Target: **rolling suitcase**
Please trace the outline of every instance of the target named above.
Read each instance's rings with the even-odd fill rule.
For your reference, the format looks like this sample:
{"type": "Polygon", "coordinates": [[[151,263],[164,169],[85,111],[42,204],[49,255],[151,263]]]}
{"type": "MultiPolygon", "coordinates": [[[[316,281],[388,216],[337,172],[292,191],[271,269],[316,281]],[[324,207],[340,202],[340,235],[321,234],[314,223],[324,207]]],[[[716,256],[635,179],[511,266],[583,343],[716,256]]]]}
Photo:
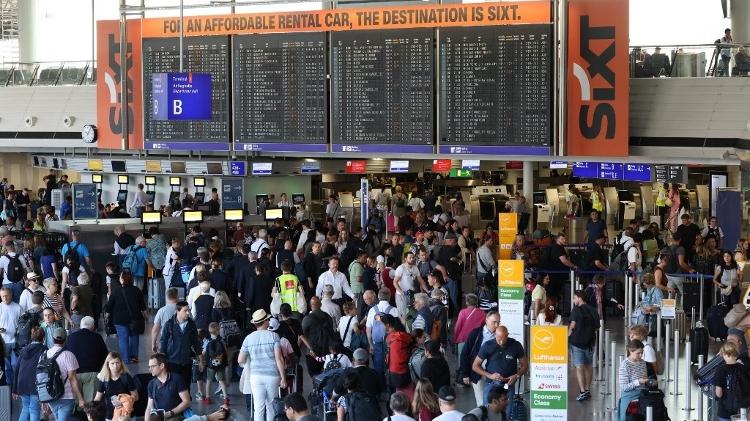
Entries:
{"type": "Polygon", "coordinates": [[[726,340],[728,329],[724,322],[724,318],[729,311],[731,309],[722,303],[717,305],[712,306],[707,310],[706,321],[707,326],[710,336],[715,339],[726,340]]]}
{"type": "Polygon", "coordinates": [[[708,359],[709,331],[703,326],[702,322],[697,322],[695,327],[691,329],[690,335],[691,347],[691,362],[694,364],[698,362],[698,356],[703,354],[705,359],[708,359]]]}
{"type": "Polygon", "coordinates": [[[157,310],[165,306],[166,292],[164,286],[164,281],[162,277],[153,277],[148,279],[148,298],[147,305],[149,309],[157,310]]]}
{"type": "Polygon", "coordinates": [[[694,307],[697,314],[700,312],[700,295],[701,297],[700,283],[695,280],[688,280],[686,279],[683,284],[683,293],[681,303],[683,309],[687,312],[691,312],[694,307]]]}
{"type": "MultiPolygon", "coordinates": [[[[613,280],[606,280],[605,289],[605,298],[608,300],[614,299],[620,304],[624,304],[624,288],[623,281],[617,279],[613,280]]],[[[615,316],[622,315],[622,311],[618,309],[616,305],[610,305],[606,306],[606,310],[609,316],[615,316]]]]}

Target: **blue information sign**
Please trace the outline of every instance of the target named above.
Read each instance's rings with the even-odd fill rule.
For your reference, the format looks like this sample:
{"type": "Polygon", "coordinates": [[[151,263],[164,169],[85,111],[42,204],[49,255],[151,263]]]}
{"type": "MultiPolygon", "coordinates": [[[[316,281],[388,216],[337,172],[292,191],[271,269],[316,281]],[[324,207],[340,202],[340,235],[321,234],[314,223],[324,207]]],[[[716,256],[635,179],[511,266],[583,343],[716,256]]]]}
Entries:
{"type": "Polygon", "coordinates": [[[152,106],[153,120],[210,120],[212,115],[212,82],[211,75],[207,73],[186,73],[170,72],[168,73],[154,73],[151,80],[153,101],[152,106]]]}
{"type": "Polygon", "coordinates": [[[624,164],[623,181],[650,182],[652,178],[652,172],[651,165],[647,164],[624,164]]]}
{"type": "Polygon", "coordinates": [[[243,187],[244,183],[242,178],[222,178],[222,195],[221,199],[222,203],[222,210],[243,209],[244,195],[243,187]]]}
{"type": "Polygon", "coordinates": [[[623,164],[619,163],[599,163],[599,168],[597,178],[612,180],[623,180],[623,164]]]}
{"type": "Polygon", "coordinates": [[[246,162],[244,161],[231,161],[230,164],[230,175],[235,176],[245,176],[247,175],[247,171],[246,162]]]}
{"type": "Polygon", "coordinates": [[[301,173],[304,174],[319,174],[320,172],[320,163],[319,161],[315,161],[313,162],[303,162],[301,165],[301,173]]]}
{"type": "Polygon", "coordinates": [[[97,185],[92,183],[82,184],[76,184],[78,183],[72,185],[72,190],[73,206],[72,215],[74,220],[93,219],[97,219],[98,215],[97,202],[97,185]]]}
{"type": "Polygon", "coordinates": [[[574,162],[572,169],[572,176],[580,178],[598,178],[598,173],[599,167],[598,163],[592,162],[574,162]]]}

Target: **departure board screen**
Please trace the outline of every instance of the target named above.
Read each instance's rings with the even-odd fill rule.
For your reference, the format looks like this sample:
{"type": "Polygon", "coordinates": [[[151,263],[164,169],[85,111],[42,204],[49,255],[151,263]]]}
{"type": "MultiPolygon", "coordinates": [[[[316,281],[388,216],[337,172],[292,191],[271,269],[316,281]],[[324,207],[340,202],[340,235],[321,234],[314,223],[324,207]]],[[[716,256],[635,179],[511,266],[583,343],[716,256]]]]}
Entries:
{"type": "Polygon", "coordinates": [[[310,33],[306,34],[272,34],[237,36],[233,38],[234,102],[235,121],[234,130],[237,150],[272,151],[304,151],[327,152],[327,109],[326,86],[326,33],[310,33]]]}
{"type": "Polygon", "coordinates": [[[502,153],[516,151],[521,154],[548,154],[551,140],[552,112],[552,25],[535,24],[441,29],[440,36],[440,120],[441,153],[502,153]]]}
{"type": "MultiPolygon", "coordinates": [[[[211,97],[211,120],[175,121],[160,121],[154,119],[152,88],[150,83],[143,83],[144,107],[144,146],[148,149],[229,150],[230,105],[229,100],[229,59],[228,36],[209,36],[207,37],[186,37],[184,41],[183,72],[210,73],[212,82],[211,97]]],[[[150,81],[153,73],[179,72],[179,38],[164,38],[162,39],[144,39],[142,52],[143,56],[143,80],[150,81]]],[[[182,104],[187,108],[191,104],[182,104]]]]}
{"type": "Polygon", "coordinates": [[[331,74],[332,140],[334,152],[418,152],[431,153],[433,140],[433,90],[434,62],[433,29],[331,32],[331,74]]]}

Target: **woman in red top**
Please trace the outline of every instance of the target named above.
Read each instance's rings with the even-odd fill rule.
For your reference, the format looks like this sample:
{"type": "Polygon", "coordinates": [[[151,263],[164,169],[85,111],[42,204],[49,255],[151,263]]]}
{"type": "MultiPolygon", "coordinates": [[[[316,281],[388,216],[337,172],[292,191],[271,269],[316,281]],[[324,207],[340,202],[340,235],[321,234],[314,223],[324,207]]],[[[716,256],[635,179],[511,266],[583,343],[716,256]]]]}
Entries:
{"type": "MultiPolygon", "coordinates": [[[[376,267],[378,283],[380,287],[384,287],[388,288],[391,292],[391,297],[395,297],[396,295],[396,289],[394,284],[392,275],[393,269],[386,261],[387,259],[382,256],[378,256],[377,259],[377,267],[376,267]]],[[[396,305],[394,299],[392,298],[391,303],[392,305],[396,305]]]]}
{"type": "Polygon", "coordinates": [[[417,421],[431,421],[441,414],[438,402],[438,396],[434,391],[431,383],[425,379],[420,379],[417,383],[414,392],[414,396],[412,400],[412,413],[417,421]]]}
{"type": "Polygon", "coordinates": [[[384,325],[387,333],[385,338],[387,349],[385,360],[387,368],[387,383],[390,391],[393,392],[400,389],[408,389],[411,385],[411,375],[408,364],[412,349],[414,345],[414,340],[412,336],[405,332],[405,328],[399,319],[389,314],[381,315],[381,321],[384,325]]]}

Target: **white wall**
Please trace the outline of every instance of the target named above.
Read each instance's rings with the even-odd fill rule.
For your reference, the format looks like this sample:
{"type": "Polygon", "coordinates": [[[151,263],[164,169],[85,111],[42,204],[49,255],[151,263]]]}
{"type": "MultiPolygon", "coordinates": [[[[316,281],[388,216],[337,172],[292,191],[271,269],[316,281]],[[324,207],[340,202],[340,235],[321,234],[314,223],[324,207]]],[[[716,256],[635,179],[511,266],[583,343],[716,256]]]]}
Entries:
{"type": "MultiPolygon", "coordinates": [[[[44,168],[32,168],[31,154],[15,153],[6,153],[0,153],[0,178],[7,178],[10,184],[13,184],[17,189],[28,188],[32,189],[32,196],[36,196],[36,190],[45,186],[41,179],[49,174],[49,170],[44,168]]],[[[68,174],[70,183],[79,181],[79,173],[72,171],[65,170],[58,173],[59,175],[68,174]]]]}

